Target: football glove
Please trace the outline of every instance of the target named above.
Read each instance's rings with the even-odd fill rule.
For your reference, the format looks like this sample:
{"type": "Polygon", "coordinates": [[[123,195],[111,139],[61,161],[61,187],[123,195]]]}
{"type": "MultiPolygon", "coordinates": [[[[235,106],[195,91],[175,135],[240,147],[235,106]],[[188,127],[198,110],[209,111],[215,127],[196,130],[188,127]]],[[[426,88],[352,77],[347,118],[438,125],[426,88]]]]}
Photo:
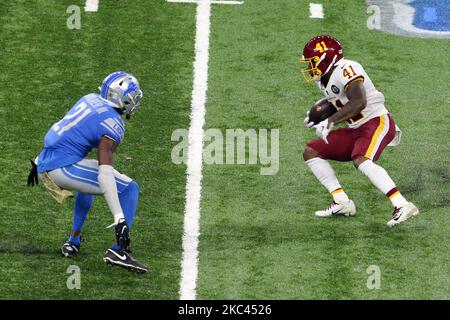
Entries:
{"type": "Polygon", "coordinates": [[[306,114],[306,118],[304,120],[304,124],[305,124],[307,128],[312,128],[314,126],[314,122],[310,121],[309,116],[310,111],[308,110],[306,114]]]}
{"type": "Polygon", "coordinates": [[[35,184],[38,185],[38,174],[37,167],[36,163],[32,160],[30,160],[30,162],[32,166],[29,173],[27,182],[27,186],[34,186],[35,184]]]}
{"type": "Polygon", "coordinates": [[[316,129],[316,135],[323,140],[327,145],[328,143],[327,137],[331,130],[333,126],[333,123],[329,124],[327,118],[316,125],[312,126],[316,129]]]}

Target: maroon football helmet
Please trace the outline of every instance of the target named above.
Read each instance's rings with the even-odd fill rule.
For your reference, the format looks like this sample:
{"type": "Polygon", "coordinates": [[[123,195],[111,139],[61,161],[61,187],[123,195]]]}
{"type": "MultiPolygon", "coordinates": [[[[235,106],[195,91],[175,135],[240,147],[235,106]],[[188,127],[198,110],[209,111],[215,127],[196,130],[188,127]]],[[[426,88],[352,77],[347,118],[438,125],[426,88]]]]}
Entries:
{"type": "Polygon", "coordinates": [[[308,83],[318,79],[330,71],[334,64],[343,58],[343,52],[341,44],[336,38],[326,35],[322,35],[313,38],[306,44],[303,50],[303,55],[301,59],[301,63],[306,63],[307,67],[300,69],[304,78],[308,83]]]}

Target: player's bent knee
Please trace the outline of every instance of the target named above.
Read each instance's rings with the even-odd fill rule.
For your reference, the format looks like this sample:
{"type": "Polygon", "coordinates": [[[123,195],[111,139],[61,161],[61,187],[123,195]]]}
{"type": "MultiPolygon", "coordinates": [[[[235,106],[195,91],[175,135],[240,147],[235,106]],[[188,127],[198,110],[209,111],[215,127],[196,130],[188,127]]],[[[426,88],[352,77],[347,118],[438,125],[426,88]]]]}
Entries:
{"type": "Polygon", "coordinates": [[[134,180],[129,183],[127,188],[129,192],[135,196],[136,197],[138,197],[141,190],[139,187],[139,186],[136,181],[135,182],[134,180]]]}
{"type": "Polygon", "coordinates": [[[371,159],[364,156],[360,156],[358,157],[353,159],[353,163],[355,167],[356,168],[357,168],[364,162],[368,160],[372,160],[371,159]]]}
{"type": "Polygon", "coordinates": [[[140,191],[139,185],[138,185],[136,181],[133,180],[129,183],[128,187],[131,192],[138,194],[140,191]]]}
{"type": "Polygon", "coordinates": [[[318,154],[316,150],[308,146],[306,146],[303,153],[303,157],[304,161],[307,161],[313,158],[319,157],[318,156],[318,154]]]}

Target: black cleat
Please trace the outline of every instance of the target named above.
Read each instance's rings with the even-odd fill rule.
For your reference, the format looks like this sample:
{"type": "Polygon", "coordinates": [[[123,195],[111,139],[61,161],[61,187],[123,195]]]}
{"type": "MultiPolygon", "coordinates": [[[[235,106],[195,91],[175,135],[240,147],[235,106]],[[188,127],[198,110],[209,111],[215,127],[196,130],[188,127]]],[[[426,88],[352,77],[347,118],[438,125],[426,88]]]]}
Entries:
{"type": "Polygon", "coordinates": [[[109,248],[105,253],[103,260],[108,264],[115,266],[119,266],[128,270],[132,272],[141,273],[146,273],[148,270],[146,266],[142,264],[132,257],[130,253],[123,249],[117,249],[109,248]]]}
{"type": "Polygon", "coordinates": [[[66,257],[70,258],[75,256],[79,251],[80,249],[80,245],[78,245],[68,240],[63,244],[63,245],[61,249],[61,254],[66,257]]]}
{"type": "Polygon", "coordinates": [[[129,229],[127,224],[124,219],[122,221],[118,223],[115,227],[115,229],[116,241],[119,246],[124,249],[129,253],[131,253],[130,247],[131,239],[130,241],[129,229]]]}

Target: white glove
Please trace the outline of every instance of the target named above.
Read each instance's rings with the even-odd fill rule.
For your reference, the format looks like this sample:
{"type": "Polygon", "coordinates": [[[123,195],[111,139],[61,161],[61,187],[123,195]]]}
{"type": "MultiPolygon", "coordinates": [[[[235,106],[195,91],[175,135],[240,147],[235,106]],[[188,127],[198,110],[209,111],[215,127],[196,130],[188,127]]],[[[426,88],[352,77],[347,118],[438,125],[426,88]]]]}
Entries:
{"type": "Polygon", "coordinates": [[[316,130],[316,135],[323,140],[327,145],[328,143],[327,137],[331,130],[333,126],[333,124],[332,122],[329,126],[328,119],[325,119],[325,120],[313,126],[316,130]]]}
{"type": "Polygon", "coordinates": [[[314,126],[314,122],[310,121],[309,116],[310,111],[307,111],[306,118],[304,120],[304,125],[305,123],[306,127],[311,128],[314,126]]]}

